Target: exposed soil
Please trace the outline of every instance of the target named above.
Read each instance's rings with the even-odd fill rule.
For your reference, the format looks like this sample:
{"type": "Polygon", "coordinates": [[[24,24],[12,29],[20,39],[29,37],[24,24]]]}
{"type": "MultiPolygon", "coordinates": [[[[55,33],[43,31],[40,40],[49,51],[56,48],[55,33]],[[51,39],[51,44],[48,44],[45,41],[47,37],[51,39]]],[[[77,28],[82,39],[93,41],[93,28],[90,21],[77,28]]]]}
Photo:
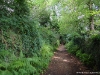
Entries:
{"type": "Polygon", "coordinates": [[[41,75],[92,75],[90,74],[85,74],[89,72],[89,71],[76,57],[68,53],[64,46],[65,45],[60,45],[56,52],[54,52],[54,56],[53,56],[51,61],[49,65],[47,70],[46,70],[44,74],[41,75]]]}

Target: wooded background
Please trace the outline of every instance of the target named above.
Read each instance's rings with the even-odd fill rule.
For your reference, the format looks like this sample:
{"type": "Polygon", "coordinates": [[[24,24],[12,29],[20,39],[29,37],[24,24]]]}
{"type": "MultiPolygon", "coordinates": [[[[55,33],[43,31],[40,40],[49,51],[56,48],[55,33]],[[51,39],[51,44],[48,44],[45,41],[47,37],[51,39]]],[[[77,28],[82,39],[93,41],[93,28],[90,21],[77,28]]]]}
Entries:
{"type": "Polygon", "coordinates": [[[66,47],[68,51],[69,52],[77,56],[87,67],[92,68],[93,71],[97,71],[100,70],[100,58],[99,60],[100,54],[100,19],[99,21],[100,13],[100,0],[0,0],[0,75],[38,75],[44,71],[48,66],[50,60],[53,54],[53,53],[59,45],[61,43],[65,44],[66,47]]]}

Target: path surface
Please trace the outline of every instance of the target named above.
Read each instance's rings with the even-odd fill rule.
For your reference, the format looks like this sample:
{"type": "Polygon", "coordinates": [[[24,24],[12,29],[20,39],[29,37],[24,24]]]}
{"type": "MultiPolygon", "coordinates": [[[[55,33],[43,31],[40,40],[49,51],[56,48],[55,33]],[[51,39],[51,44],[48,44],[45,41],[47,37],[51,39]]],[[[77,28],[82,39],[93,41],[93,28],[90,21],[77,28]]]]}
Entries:
{"type": "Polygon", "coordinates": [[[81,62],[74,56],[68,53],[65,48],[64,45],[60,45],[57,51],[55,53],[54,51],[54,56],[53,56],[49,66],[45,73],[42,75],[87,75],[85,74],[80,74],[77,72],[87,72],[86,68],[87,70],[87,68],[83,66],[81,62]]]}

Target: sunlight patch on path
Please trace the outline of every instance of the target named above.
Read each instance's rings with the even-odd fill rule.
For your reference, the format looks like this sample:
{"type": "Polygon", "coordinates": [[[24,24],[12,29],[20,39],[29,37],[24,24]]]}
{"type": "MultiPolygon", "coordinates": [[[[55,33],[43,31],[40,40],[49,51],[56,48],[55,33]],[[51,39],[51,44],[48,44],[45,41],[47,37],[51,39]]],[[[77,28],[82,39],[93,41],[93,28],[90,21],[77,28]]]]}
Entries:
{"type": "Polygon", "coordinates": [[[61,44],[55,53],[54,51],[54,56],[53,56],[48,68],[44,74],[42,75],[76,75],[76,72],[80,72],[84,71],[84,68],[86,67],[82,66],[82,63],[74,56],[68,53],[67,52],[64,46],[62,45],[61,44]]]}
{"type": "Polygon", "coordinates": [[[60,57],[55,56],[53,57],[55,60],[59,60],[65,62],[71,62],[68,60],[64,59],[60,57]]]}

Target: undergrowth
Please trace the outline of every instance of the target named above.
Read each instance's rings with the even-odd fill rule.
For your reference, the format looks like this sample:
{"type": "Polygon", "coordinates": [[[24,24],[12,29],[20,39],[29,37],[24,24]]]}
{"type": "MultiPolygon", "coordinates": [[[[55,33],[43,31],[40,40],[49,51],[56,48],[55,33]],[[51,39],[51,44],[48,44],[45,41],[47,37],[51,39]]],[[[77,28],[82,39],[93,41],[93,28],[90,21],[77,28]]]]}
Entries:
{"type": "Polygon", "coordinates": [[[53,54],[51,50],[54,49],[49,45],[45,45],[41,48],[40,53],[39,51],[37,55],[35,52],[33,57],[27,57],[27,58],[24,56],[22,51],[21,50],[19,56],[16,56],[12,50],[3,50],[5,49],[0,50],[0,59],[1,57],[0,62],[0,75],[7,75],[5,74],[10,75],[41,75],[39,74],[43,72],[43,70],[45,70],[47,68],[50,61],[51,57],[53,54]]]}
{"type": "Polygon", "coordinates": [[[98,57],[100,56],[99,46],[100,44],[99,39],[100,41],[100,35],[96,33],[92,34],[91,33],[90,37],[86,38],[83,37],[83,39],[81,35],[81,37],[79,36],[75,36],[72,40],[68,41],[68,44],[67,42],[66,47],[69,53],[71,53],[77,56],[80,60],[81,61],[85,64],[83,65],[85,65],[90,68],[94,71],[98,71],[99,69],[98,65],[99,67],[99,62],[100,62],[98,57]]]}
{"type": "Polygon", "coordinates": [[[42,4],[45,4],[43,0],[41,4],[41,0],[37,1],[29,0],[0,0],[0,37],[0,75],[40,75],[47,67],[50,61],[51,57],[53,54],[54,48],[57,47],[58,34],[57,33],[51,26],[54,24],[52,22],[51,24],[50,16],[47,10],[45,5],[42,6],[42,4]]]}
{"type": "MultiPolygon", "coordinates": [[[[42,37],[39,33],[38,36],[40,36],[36,38],[38,39],[39,38],[38,42],[37,40],[33,40],[33,44],[32,43],[32,39],[35,39],[31,37],[32,36],[26,35],[24,38],[22,35],[18,34],[11,30],[6,31],[2,30],[1,31],[0,38],[1,43],[0,44],[1,44],[0,51],[0,75],[7,75],[5,74],[10,75],[39,75],[47,68],[51,58],[53,54],[54,48],[54,46],[48,42],[43,38],[42,37]],[[38,44],[38,43],[41,45],[34,45],[34,44],[38,44]],[[40,50],[35,50],[38,49],[40,50]]],[[[45,35],[49,35],[51,34],[47,34],[45,35]]],[[[49,39],[47,36],[46,37],[49,39]]]]}

